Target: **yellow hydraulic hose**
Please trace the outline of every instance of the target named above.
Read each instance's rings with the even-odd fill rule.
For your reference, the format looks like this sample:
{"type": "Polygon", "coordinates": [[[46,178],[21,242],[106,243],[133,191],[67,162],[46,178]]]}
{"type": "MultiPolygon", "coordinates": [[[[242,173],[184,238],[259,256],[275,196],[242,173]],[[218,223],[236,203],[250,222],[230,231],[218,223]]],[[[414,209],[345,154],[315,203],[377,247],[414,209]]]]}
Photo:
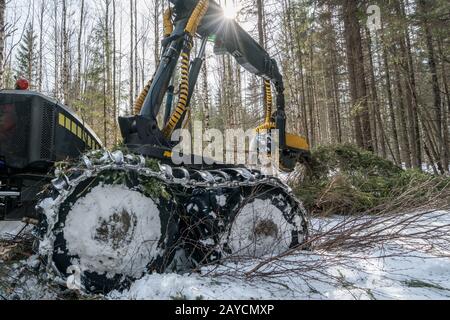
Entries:
{"type": "Polygon", "coordinates": [[[271,82],[267,80],[264,80],[265,92],[265,120],[264,124],[260,126],[256,129],[258,131],[256,132],[263,131],[267,131],[273,129],[277,128],[276,127],[275,123],[272,122],[273,104],[272,90],[271,86],[271,82]]]}
{"type": "Polygon", "coordinates": [[[208,9],[209,5],[209,0],[200,0],[197,5],[192,14],[189,20],[185,29],[185,31],[193,37],[196,33],[202,19],[206,13],[208,9]]]}
{"type": "Polygon", "coordinates": [[[173,9],[169,8],[164,12],[163,19],[163,24],[164,36],[165,38],[169,37],[172,33],[174,28],[171,19],[172,14],[172,10],[173,9]]]}
{"type": "Polygon", "coordinates": [[[273,105],[272,90],[270,81],[266,80],[264,80],[265,89],[266,95],[266,107],[265,122],[266,124],[271,123],[271,119],[272,115],[273,105]]]}
{"type": "Polygon", "coordinates": [[[181,76],[179,96],[178,103],[176,108],[163,131],[164,135],[169,138],[185,113],[187,106],[189,94],[189,76],[190,56],[192,48],[192,39],[195,35],[198,27],[202,19],[208,10],[209,4],[209,0],[200,0],[193,12],[184,31],[189,35],[189,39],[186,42],[181,55],[181,76]]]}
{"type": "Polygon", "coordinates": [[[175,128],[177,124],[181,119],[186,110],[188,96],[189,94],[189,73],[190,53],[192,46],[188,44],[183,51],[181,55],[182,58],[181,63],[181,77],[179,97],[177,106],[169,121],[163,131],[164,135],[169,138],[175,128]]]}
{"type": "Polygon", "coordinates": [[[141,114],[140,113],[144,103],[152,84],[153,80],[153,79],[149,81],[140,94],[135,102],[134,107],[134,111],[135,115],[141,114]]]}

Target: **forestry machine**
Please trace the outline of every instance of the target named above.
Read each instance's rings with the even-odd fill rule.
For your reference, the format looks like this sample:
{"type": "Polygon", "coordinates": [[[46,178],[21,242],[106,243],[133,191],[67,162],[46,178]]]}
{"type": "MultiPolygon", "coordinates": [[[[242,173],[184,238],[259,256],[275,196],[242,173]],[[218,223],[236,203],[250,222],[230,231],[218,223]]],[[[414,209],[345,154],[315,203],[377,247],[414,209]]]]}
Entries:
{"type": "Polygon", "coordinates": [[[0,90],[0,220],[20,220],[25,217],[36,219],[36,202],[37,195],[55,177],[50,173],[56,161],[62,161],[68,158],[77,158],[86,151],[103,148],[101,142],[92,130],[75,114],[67,107],[54,100],[32,91],[28,91],[28,82],[24,79],[18,79],[15,90],[0,90]]]}
{"type": "MultiPolygon", "coordinates": [[[[289,187],[275,177],[240,165],[212,164],[208,162],[186,161],[175,165],[172,156],[177,143],[172,142],[172,135],[189,121],[190,103],[203,62],[207,41],[213,41],[215,54],[230,54],[248,71],[261,77],[265,84],[265,123],[256,129],[258,139],[267,147],[257,150],[275,156],[268,148],[274,141],[271,134],[278,131],[279,167],[284,171],[292,171],[297,163],[307,162],[310,154],[306,139],[286,133],[285,102],[283,80],[276,63],[260,45],[233,20],[225,18],[221,7],[212,0],[170,0],[170,7],[164,14],[164,36],[160,63],[154,75],[138,98],[134,107],[136,116],[118,118],[124,145],[115,151],[96,150],[83,155],[77,160],[56,163],[55,176],[48,188],[42,193],[37,209],[39,216],[39,253],[45,260],[48,273],[59,279],[73,279],[74,275],[80,275],[82,289],[91,292],[106,292],[127,287],[132,281],[152,272],[189,272],[205,265],[220,263],[227,259],[260,257],[279,254],[293,248],[301,248],[308,235],[308,219],[302,203],[296,199],[289,187]],[[193,49],[196,38],[200,45],[194,58],[193,49]],[[273,108],[272,89],[276,93],[276,108],[273,108]],[[177,93],[173,86],[179,82],[177,93]],[[178,68],[180,73],[179,79],[175,75],[178,68]]],[[[81,137],[76,126],[82,131],[81,138],[85,138],[83,128],[71,115],[62,110],[55,113],[55,130],[65,130],[64,134],[81,137]]],[[[16,160],[6,157],[6,165],[16,160]]],[[[192,154],[188,159],[195,160],[200,158],[192,154]]]]}

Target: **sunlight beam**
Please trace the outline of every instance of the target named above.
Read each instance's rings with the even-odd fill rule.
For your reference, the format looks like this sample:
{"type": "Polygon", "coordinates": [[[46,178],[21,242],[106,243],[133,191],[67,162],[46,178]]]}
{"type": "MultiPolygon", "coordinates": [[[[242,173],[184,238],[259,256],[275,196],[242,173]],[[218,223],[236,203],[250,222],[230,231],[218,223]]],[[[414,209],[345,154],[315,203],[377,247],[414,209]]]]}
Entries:
{"type": "Polygon", "coordinates": [[[222,5],[225,18],[230,19],[235,19],[237,16],[238,10],[236,6],[230,1],[226,3],[228,4],[222,5]]]}

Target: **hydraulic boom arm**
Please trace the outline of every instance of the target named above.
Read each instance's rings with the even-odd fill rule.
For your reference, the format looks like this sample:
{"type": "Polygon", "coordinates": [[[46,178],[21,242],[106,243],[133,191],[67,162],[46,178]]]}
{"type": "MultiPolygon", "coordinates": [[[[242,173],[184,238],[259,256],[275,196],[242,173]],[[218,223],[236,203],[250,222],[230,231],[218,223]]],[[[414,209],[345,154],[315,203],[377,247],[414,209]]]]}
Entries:
{"type": "Polygon", "coordinates": [[[309,147],[305,139],[286,133],[286,122],[284,88],[283,79],[276,61],[244,30],[233,20],[224,18],[223,10],[218,4],[211,0],[169,0],[174,6],[166,12],[164,18],[165,36],[161,61],[152,80],[139,98],[136,109],[140,111],[140,115],[130,118],[120,118],[119,121],[124,139],[129,148],[142,154],[155,157],[159,157],[170,154],[171,145],[170,138],[174,130],[180,128],[187,114],[190,102],[204,58],[205,45],[208,39],[214,39],[215,44],[214,50],[216,54],[230,54],[248,71],[265,79],[266,93],[266,122],[257,130],[267,130],[278,129],[280,138],[281,163],[287,170],[291,170],[297,161],[302,161],[309,153],[309,147]],[[181,56],[181,69],[180,92],[176,106],[172,107],[173,95],[173,75],[181,56]],[[191,63],[191,50],[193,46],[193,38],[198,35],[202,38],[202,44],[196,58],[191,63]],[[157,119],[163,100],[167,95],[164,122],[164,130],[160,131],[157,119]],[[272,84],[276,90],[276,111],[272,113],[272,84]]]}

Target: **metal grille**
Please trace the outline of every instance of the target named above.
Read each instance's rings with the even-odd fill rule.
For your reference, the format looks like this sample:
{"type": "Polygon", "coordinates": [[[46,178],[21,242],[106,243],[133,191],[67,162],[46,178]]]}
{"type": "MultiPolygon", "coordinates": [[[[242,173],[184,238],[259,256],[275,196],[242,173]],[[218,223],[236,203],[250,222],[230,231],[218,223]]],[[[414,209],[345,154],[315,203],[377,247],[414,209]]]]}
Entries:
{"type": "Polygon", "coordinates": [[[41,159],[51,159],[53,154],[54,135],[55,115],[55,109],[53,105],[49,104],[44,104],[42,110],[42,127],[41,146],[40,155],[41,159]]]}

